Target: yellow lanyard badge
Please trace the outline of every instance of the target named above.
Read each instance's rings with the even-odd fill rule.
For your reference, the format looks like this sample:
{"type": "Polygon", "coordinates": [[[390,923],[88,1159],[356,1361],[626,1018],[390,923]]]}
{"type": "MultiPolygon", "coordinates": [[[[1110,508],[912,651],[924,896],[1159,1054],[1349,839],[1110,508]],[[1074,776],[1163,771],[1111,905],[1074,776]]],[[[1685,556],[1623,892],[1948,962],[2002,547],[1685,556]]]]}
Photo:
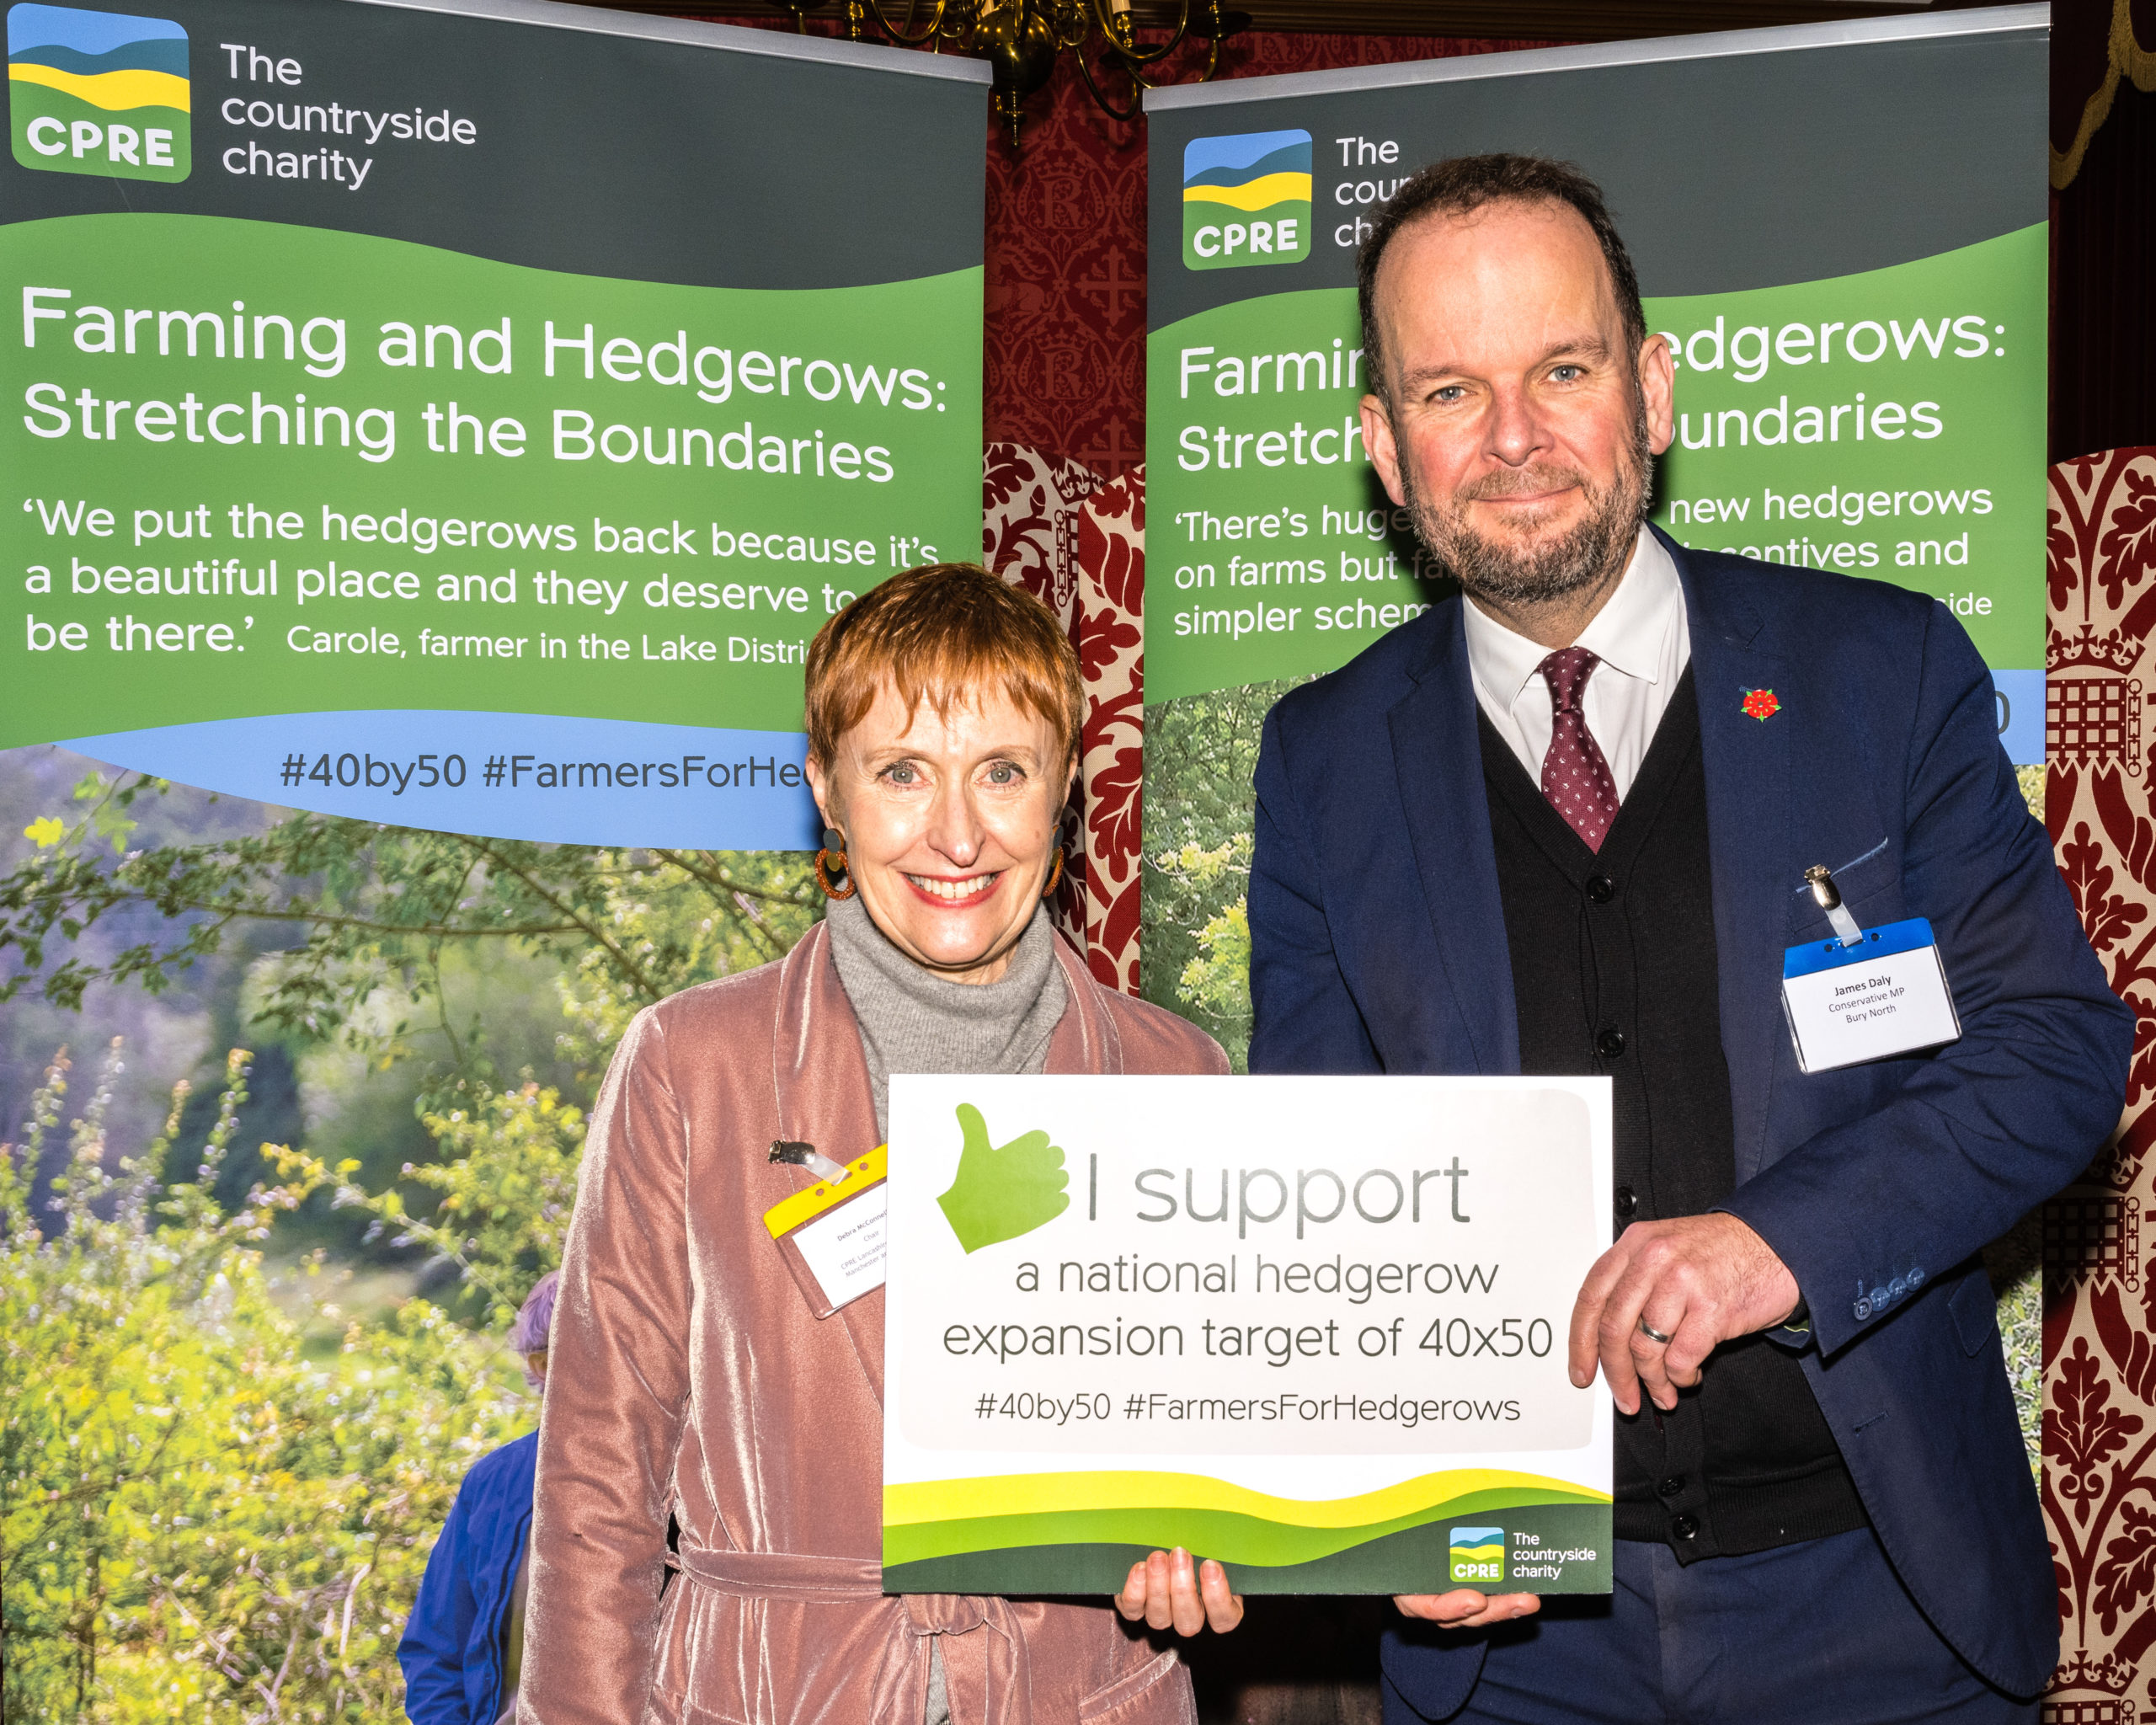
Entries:
{"type": "Polygon", "coordinates": [[[765,1213],[765,1224],[816,1318],[822,1319],[885,1283],[887,1273],[888,1146],[880,1146],[850,1164],[839,1165],[807,1145],[781,1140],[771,1146],[771,1160],[808,1167],[825,1177],[780,1202],[765,1213]]]}

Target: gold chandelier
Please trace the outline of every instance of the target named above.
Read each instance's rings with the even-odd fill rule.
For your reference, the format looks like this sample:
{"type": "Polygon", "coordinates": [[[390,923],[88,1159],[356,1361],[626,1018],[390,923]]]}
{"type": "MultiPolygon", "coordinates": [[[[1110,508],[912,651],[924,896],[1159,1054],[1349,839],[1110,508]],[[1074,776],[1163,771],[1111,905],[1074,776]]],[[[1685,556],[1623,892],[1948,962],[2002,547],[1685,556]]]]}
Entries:
{"type": "MultiPolygon", "coordinates": [[[[995,112],[1018,143],[1024,99],[1049,82],[1059,54],[1072,53],[1095,103],[1111,117],[1126,123],[1139,115],[1143,91],[1160,81],[1149,75],[1188,40],[1205,44],[1202,69],[1185,82],[1204,82],[1213,77],[1222,40],[1250,28],[1249,14],[1224,9],[1220,0],[1178,0],[1173,28],[1165,41],[1148,45],[1139,41],[1129,0],[908,0],[902,19],[887,14],[882,0],[841,0],[846,39],[861,41],[871,29],[894,45],[973,53],[990,61],[995,112]],[[1128,99],[1119,103],[1107,87],[1127,83],[1128,99]]],[[[830,0],[771,0],[792,15],[805,34],[807,13],[822,8],[830,0]]]]}

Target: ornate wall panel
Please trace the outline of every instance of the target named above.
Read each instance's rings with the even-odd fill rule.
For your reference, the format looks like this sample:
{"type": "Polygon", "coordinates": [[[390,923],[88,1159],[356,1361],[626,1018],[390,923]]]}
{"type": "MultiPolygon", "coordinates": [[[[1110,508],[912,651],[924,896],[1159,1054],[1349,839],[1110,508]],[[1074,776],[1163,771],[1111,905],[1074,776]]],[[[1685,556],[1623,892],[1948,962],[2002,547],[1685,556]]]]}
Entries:
{"type": "Polygon", "coordinates": [[[1078,553],[1082,579],[1079,644],[1087,701],[1083,748],[1087,905],[1085,946],[1097,978],[1129,994],[1137,992],[1143,728],[1142,636],[1145,551],[1144,477],[1142,469],[1101,487],[1083,505],[1078,519],[1078,553]]]}
{"type": "Polygon", "coordinates": [[[2059,1592],[2063,1657],[2042,1711],[2047,1725],[2132,1725],[2156,1716],[2156,1282],[2143,1258],[2142,1213],[2151,1196],[2150,1147],[2156,1127],[2156,813],[2150,793],[2151,628],[2156,624],[2156,448],[2114,451],[2055,466],[2051,475],[2046,819],[2066,880],[2114,988],[2135,1007],[2139,1020],[2125,1116],[2118,1135],[2076,1184],[2045,1208],[2041,1489],[2059,1592]]]}
{"type": "Polygon", "coordinates": [[[1137,977],[1139,793],[1143,735],[1140,670],[1144,555],[1143,470],[1109,482],[1073,462],[1058,462],[1016,444],[990,444],[985,460],[983,563],[991,570],[1040,597],[1058,613],[1079,653],[1086,697],[1079,797],[1066,821],[1065,843],[1070,867],[1055,905],[1059,922],[1087,953],[1093,971],[1103,983],[1135,993],[1137,977]]]}

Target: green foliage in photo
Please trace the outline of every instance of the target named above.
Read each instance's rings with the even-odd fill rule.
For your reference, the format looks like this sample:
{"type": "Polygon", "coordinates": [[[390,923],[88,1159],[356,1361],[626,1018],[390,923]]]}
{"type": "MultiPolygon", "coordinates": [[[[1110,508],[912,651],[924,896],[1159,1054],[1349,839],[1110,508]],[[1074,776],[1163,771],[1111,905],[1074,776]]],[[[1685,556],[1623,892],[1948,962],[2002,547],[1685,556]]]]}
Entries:
{"type": "Polygon", "coordinates": [[[291,940],[255,978],[255,1021],[310,1038],[340,1039],[386,1064],[410,1055],[423,1033],[438,1033],[440,1063],[454,1078],[483,1075],[488,1058],[476,1039],[483,1013],[456,1022],[441,985],[446,955],[502,946],[577,975],[578,1053],[602,1055],[633,1012],[693,982],[781,956],[812,919],[818,902],[807,858],[796,853],[611,850],[434,832],[306,813],[289,814],[259,833],[205,842],[127,849],[139,799],[170,795],[171,785],[137,775],[97,773],[76,788],[79,809],[40,814],[25,829],[38,849],[0,881],[0,953],[17,960],[0,1001],[31,991],[57,1005],[78,1008],[93,985],[131,984],[163,993],[246,927],[280,926],[291,940]],[[76,943],[105,916],[142,906],[165,920],[160,934],[104,959],[84,955],[76,943]]]}
{"type": "Polygon", "coordinates": [[[263,1251],[277,1219],[350,1174],[305,1154],[265,1146],[275,1173],[229,1211],[212,1195],[235,1143],[248,1056],[234,1051],[208,1140],[190,1149],[176,1136],[184,1089],[157,1142],[142,1148],[108,1143],[104,1119],[122,1062],[115,1043],[80,1109],[67,1118],[71,1065],[63,1054],[47,1071],[23,1144],[0,1147],[0,1599],[6,1648],[0,1709],[8,1721],[376,1722],[399,1717],[403,1687],[394,1654],[429,1552],[464,1471],[536,1417],[504,1354],[418,1300],[374,1327],[343,1323],[318,1253],[280,1283],[266,1271],[263,1251]],[[40,1194],[24,1176],[48,1139],[66,1135],[64,1172],[40,1194]]]}
{"type": "Polygon", "coordinates": [[[316,1192],[279,1226],[280,1240],[368,1252],[424,1247],[464,1283],[452,1306],[466,1319],[501,1321],[559,1253],[589,1098],[633,1014],[686,986],[781,957],[821,913],[808,857],[798,853],[604,850],[430,832],[309,814],[275,814],[258,832],[141,846],[132,842],[146,811],[179,791],[159,780],[98,772],[25,830],[35,848],[0,879],[0,955],[15,960],[0,1000],[32,995],[66,1010],[123,988],[164,996],[234,951],[249,952],[240,1007],[246,1035],[276,1039],[296,1065],[310,1122],[334,1156],[355,1164],[350,1178],[316,1192]],[[83,938],[124,919],[147,922],[150,937],[115,946],[83,938]]]}
{"type": "Polygon", "coordinates": [[[1197,1023],[1223,1044],[1236,1072],[1246,1071],[1249,1035],[1247,886],[1252,846],[1253,779],[1265,715],[1281,696],[1307,677],[1228,689],[1157,704],[1146,711],[1145,836],[1142,870],[1140,974],[1143,996],[1197,1023]]]}

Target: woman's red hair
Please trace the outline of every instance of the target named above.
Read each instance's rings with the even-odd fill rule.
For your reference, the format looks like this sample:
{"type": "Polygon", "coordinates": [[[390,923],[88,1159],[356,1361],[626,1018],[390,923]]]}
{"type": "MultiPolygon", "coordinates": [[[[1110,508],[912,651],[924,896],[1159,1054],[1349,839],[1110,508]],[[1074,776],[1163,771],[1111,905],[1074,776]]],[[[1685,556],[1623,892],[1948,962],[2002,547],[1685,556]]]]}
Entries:
{"type": "Polygon", "coordinates": [[[805,722],[811,758],[830,763],[841,738],[868,713],[884,685],[891,687],[910,718],[924,699],[944,718],[955,702],[973,702],[983,689],[999,689],[1016,705],[1035,712],[1054,729],[1065,764],[1076,758],[1084,713],[1078,657],[1056,617],[1040,601],[973,564],[947,563],[916,568],[872,589],[832,616],[814,638],[806,654],[805,722]]]}

